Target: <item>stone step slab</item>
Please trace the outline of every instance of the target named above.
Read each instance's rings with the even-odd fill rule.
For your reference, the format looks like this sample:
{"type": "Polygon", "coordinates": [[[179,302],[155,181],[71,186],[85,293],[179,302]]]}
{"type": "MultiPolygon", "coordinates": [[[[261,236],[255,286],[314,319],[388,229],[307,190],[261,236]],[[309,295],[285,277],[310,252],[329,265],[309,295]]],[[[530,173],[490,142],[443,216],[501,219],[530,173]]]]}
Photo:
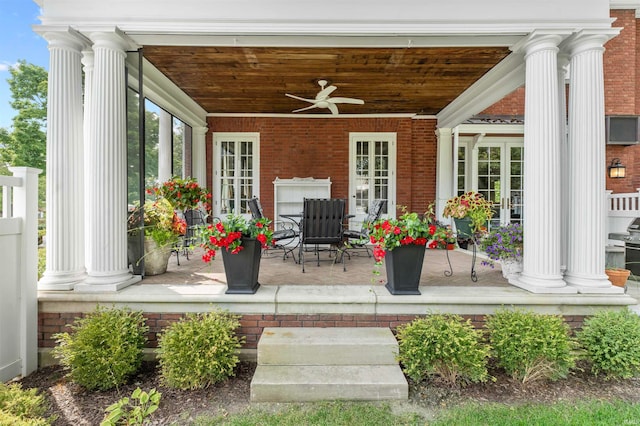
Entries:
{"type": "Polygon", "coordinates": [[[359,400],[363,401],[404,400],[408,399],[408,384],[399,366],[395,365],[314,365],[310,366],[302,365],[283,366],[279,365],[258,365],[251,383],[250,398],[252,402],[300,402],[334,400],[359,400]]]}
{"type": "Polygon", "coordinates": [[[391,330],[387,328],[343,328],[337,327],[319,328],[286,327],[282,328],[267,327],[263,331],[257,347],[257,359],[259,365],[393,365],[398,363],[395,358],[398,352],[398,344],[391,330]]]}

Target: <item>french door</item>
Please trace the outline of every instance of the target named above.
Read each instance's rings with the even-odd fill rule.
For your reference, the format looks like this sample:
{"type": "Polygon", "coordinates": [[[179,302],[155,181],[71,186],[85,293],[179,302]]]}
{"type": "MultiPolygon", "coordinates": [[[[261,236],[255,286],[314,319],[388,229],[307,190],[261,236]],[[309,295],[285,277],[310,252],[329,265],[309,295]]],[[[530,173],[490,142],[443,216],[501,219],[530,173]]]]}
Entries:
{"type": "Polygon", "coordinates": [[[250,217],[248,202],[254,195],[258,197],[259,191],[259,133],[213,133],[214,151],[213,172],[214,180],[214,215],[223,216],[233,213],[241,214],[250,217]]]}
{"type": "Polygon", "coordinates": [[[396,133],[350,133],[349,150],[349,213],[356,216],[351,220],[350,227],[359,227],[367,214],[373,200],[378,199],[388,200],[386,210],[382,212],[384,216],[394,216],[396,211],[395,200],[396,170],[396,133]]]}
{"type": "Polygon", "coordinates": [[[487,199],[493,202],[494,215],[489,225],[489,229],[509,223],[521,223],[523,219],[522,215],[523,199],[523,144],[519,142],[493,143],[479,143],[473,151],[473,187],[487,199]]]}
{"type": "Polygon", "coordinates": [[[522,138],[497,138],[493,137],[475,145],[470,138],[462,138],[458,148],[456,185],[458,194],[471,190],[477,191],[493,203],[493,217],[489,224],[489,228],[510,223],[523,223],[523,182],[524,150],[522,138]]]}

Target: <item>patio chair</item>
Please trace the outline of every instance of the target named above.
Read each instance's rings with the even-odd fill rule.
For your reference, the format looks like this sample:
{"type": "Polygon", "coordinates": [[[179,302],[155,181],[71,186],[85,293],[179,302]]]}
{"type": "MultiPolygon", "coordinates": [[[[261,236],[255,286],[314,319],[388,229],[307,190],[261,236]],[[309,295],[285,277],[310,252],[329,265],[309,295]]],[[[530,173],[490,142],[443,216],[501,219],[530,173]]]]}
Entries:
{"type": "Polygon", "coordinates": [[[344,252],[350,257],[350,251],[360,249],[364,249],[369,257],[373,255],[371,249],[367,244],[369,241],[369,225],[380,218],[387,205],[387,200],[377,199],[372,202],[372,203],[366,216],[359,230],[348,229],[344,231],[344,238],[345,236],[347,246],[344,252]]]}
{"type": "MultiPolygon", "coordinates": [[[[283,250],[283,262],[290,252],[295,263],[296,261],[294,251],[297,245],[291,245],[296,238],[299,237],[299,232],[292,228],[283,228],[285,229],[274,230],[273,236],[274,248],[283,250]]],[[[262,206],[258,198],[254,197],[247,202],[253,219],[260,219],[264,217],[262,206]]]]}
{"type": "MultiPolygon", "coordinates": [[[[338,252],[342,250],[341,244],[343,243],[343,224],[345,208],[345,199],[309,199],[305,198],[303,204],[303,215],[301,225],[301,242],[299,252],[299,260],[302,264],[302,272],[305,273],[304,260],[305,246],[312,245],[317,259],[318,267],[320,260],[319,253],[320,249],[320,245],[329,245],[329,250],[335,246],[338,252]]],[[[334,263],[340,258],[343,265],[343,271],[347,271],[344,262],[344,256],[338,256],[337,252],[334,263]]]]}

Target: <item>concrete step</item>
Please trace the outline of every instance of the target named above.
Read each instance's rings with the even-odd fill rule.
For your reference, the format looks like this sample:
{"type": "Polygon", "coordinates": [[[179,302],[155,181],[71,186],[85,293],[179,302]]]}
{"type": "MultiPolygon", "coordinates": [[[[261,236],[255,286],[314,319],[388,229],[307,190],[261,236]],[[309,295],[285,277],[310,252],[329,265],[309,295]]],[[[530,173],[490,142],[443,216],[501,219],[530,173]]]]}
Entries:
{"type": "Polygon", "coordinates": [[[311,328],[291,327],[289,328],[265,328],[257,345],[257,359],[259,365],[397,365],[395,358],[398,352],[398,344],[390,329],[386,328],[311,328]]]}
{"type": "Polygon", "coordinates": [[[251,383],[251,389],[250,393],[252,402],[294,402],[336,400],[406,400],[408,396],[408,384],[399,366],[395,365],[353,365],[349,366],[341,365],[321,366],[317,365],[309,366],[298,365],[292,366],[266,365],[258,365],[251,383]]]}

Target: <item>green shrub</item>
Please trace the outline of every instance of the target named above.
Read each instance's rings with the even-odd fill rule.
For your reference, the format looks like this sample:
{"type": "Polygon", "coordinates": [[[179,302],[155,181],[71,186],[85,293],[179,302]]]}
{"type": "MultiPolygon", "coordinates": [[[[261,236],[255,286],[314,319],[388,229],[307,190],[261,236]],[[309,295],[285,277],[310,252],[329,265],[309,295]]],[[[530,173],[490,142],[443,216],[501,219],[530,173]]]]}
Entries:
{"type": "Polygon", "coordinates": [[[150,389],[149,393],[142,391],[139,387],[132,393],[131,398],[124,397],[106,409],[107,414],[99,426],[114,426],[122,424],[133,426],[144,425],[149,417],[158,409],[161,396],[161,394],[154,389],[150,389]]]}
{"type": "Polygon", "coordinates": [[[38,389],[23,390],[19,384],[6,385],[0,382],[0,425],[32,425],[36,426],[45,425],[49,425],[51,422],[41,417],[46,413],[46,406],[44,396],[38,394],[38,389]]]}
{"type": "Polygon", "coordinates": [[[502,309],[487,318],[486,326],[490,333],[490,343],[495,357],[499,366],[503,367],[510,376],[525,383],[543,379],[550,379],[555,380],[566,376],[571,368],[575,367],[574,341],[570,338],[568,326],[561,316],[540,314],[518,310],[510,310],[502,309]]]}
{"type": "Polygon", "coordinates": [[[582,331],[577,333],[579,342],[585,350],[587,358],[592,362],[592,372],[597,375],[601,372],[610,377],[630,378],[640,373],[640,317],[627,309],[617,311],[600,311],[585,320],[582,331]]]}
{"type": "Polygon", "coordinates": [[[236,330],[240,327],[239,317],[224,311],[215,311],[210,313],[198,314],[187,314],[186,318],[172,324],[165,329],[158,339],[159,346],[158,355],[163,382],[168,386],[181,389],[192,389],[201,388],[220,381],[234,374],[233,370],[239,360],[237,354],[243,340],[236,335],[236,330]]]}
{"type": "Polygon", "coordinates": [[[73,381],[90,390],[94,389],[107,390],[125,383],[128,378],[138,370],[142,363],[143,351],[146,341],[145,334],[148,330],[141,312],[133,312],[128,309],[106,309],[98,306],[95,312],[89,313],[83,318],[76,318],[75,323],[71,326],[72,333],[59,333],[54,336],[58,344],[52,352],[64,367],[70,371],[69,375],[73,381]]]}
{"type": "Polygon", "coordinates": [[[436,375],[441,377],[450,384],[455,384],[460,380],[473,382],[484,381],[488,378],[487,365],[487,359],[489,355],[489,347],[481,342],[482,331],[475,329],[469,320],[464,321],[462,317],[455,315],[445,315],[437,314],[421,319],[417,319],[398,328],[397,337],[399,341],[399,352],[398,359],[402,364],[404,372],[413,380],[418,381],[429,375],[436,375]]]}

